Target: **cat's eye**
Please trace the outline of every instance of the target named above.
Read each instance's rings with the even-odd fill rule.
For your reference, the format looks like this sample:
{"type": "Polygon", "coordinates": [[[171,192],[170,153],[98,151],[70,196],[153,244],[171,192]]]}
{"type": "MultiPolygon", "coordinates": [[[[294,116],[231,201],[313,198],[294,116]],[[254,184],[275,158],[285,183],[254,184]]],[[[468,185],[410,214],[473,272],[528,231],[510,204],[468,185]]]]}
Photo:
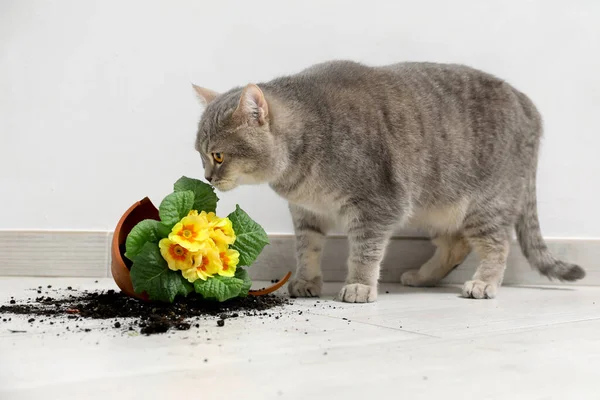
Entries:
{"type": "Polygon", "coordinates": [[[218,163],[222,163],[224,159],[224,157],[222,153],[212,153],[214,161],[218,163]]]}

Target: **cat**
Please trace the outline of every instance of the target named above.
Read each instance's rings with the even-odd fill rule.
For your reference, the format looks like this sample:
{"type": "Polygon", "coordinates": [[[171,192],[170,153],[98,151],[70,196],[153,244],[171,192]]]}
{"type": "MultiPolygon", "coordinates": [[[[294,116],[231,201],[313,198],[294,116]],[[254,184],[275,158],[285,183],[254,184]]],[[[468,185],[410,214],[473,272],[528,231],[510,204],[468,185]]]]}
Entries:
{"type": "Polygon", "coordinates": [[[197,96],[205,107],[198,126],[196,148],[202,159],[206,179],[221,191],[231,190],[241,184],[268,183],[273,190],[288,201],[296,237],[297,272],[287,287],[291,297],[320,296],[322,288],[321,256],[327,231],[339,223],[345,228],[349,242],[348,275],[338,298],[347,303],[375,302],[381,262],[393,230],[399,226],[418,226],[428,232],[437,248],[431,259],[418,269],[406,271],[401,277],[402,284],[412,286],[433,286],[474,251],[481,260],[472,278],[462,288],[463,297],[479,299],[495,297],[504,275],[512,230],[516,228],[519,244],[530,265],[548,278],[569,281],[581,280],[586,274],[580,266],[560,261],[550,254],[540,232],[536,201],[536,174],[542,126],[541,115],[528,97],[499,78],[464,65],[410,62],[374,67],[350,61],[332,61],[315,65],[297,74],[233,89],[222,94],[194,85],[197,96]]]}

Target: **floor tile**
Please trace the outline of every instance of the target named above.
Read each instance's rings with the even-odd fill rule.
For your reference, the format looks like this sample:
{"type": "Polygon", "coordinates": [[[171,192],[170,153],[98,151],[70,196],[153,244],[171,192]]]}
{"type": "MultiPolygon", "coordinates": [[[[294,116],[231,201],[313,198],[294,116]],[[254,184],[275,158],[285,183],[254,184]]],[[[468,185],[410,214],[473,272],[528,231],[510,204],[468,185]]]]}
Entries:
{"type": "MultiPolygon", "coordinates": [[[[10,324],[0,324],[0,400],[44,399],[171,399],[185,397],[212,399],[316,399],[342,397],[346,399],[385,398],[432,399],[438,398],[517,399],[597,399],[597,374],[600,364],[600,288],[580,287],[545,289],[533,287],[504,287],[495,301],[477,301],[458,298],[459,287],[446,287],[423,290],[383,284],[376,304],[352,305],[332,301],[341,284],[327,284],[322,299],[297,299],[278,317],[228,319],[224,327],[217,327],[214,319],[203,320],[199,329],[147,337],[117,331],[65,332],[64,328],[41,324],[32,328],[23,317],[12,317],[10,324]],[[9,333],[9,329],[25,329],[27,333],[9,333]]],[[[110,280],[40,278],[36,279],[0,278],[0,303],[14,296],[18,298],[37,296],[37,285],[88,289],[115,287],[110,280]]],[[[101,327],[98,321],[79,321],[80,326],[101,327]]]]}

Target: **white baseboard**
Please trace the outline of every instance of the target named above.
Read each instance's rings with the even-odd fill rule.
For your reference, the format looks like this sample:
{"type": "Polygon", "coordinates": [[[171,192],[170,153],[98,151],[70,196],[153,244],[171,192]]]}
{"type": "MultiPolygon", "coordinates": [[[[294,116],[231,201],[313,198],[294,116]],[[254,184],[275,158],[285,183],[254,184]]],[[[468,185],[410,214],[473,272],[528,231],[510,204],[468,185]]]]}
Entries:
{"type": "Polygon", "coordinates": [[[54,231],[0,231],[0,276],[43,276],[106,277],[108,272],[108,266],[110,262],[109,239],[112,235],[108,232],[54,231]]]}
{"type": "MultiPolygon", "coordinates": [[[[112,232],[48,231],[0,231],[0,276],[50,276],[73,277],[110,277],[110,247],[112,232]]],[[[381,282],[399,282],[401,274],[408,269],[417,268],[433,254],[434,247],[426,238],[392,238],[381,274],[381,282]]],[[[587,277],[577,285],[600,285],[600,267],[597,262],[600,258],[600,239],[547,239],[547,243],[551,251],[561,259],[581,265],[587,272],[587,277]]],[[[271,244],[266,247],[254,266],[249,269],[252,278],[258,280],[268,280],[280,278],[287,272],[295,270],[294,242],[293,236],[274,235],[270,237],[271,244]]],[[[342,237],[329,237],[323,258],[323,274],[326,281],[344,281],[346,274],[346,260],[348,248],[346,239],[342,237]]],[[[549,280],[531,269],[521,253],[517,244],[513,243],[504,282],[508,284],[535,285],[553,284],[549,280]]],[[[445,279],[445,283],[462,283],[470,278],[474,271],[477,259],[472,255],[445,279]]]]}
{"type": "MultiPolygon", "coordinates": [[[[399,282],[403,272],[419,267],[431,257],[435,248],[427,238],[393,238],[388,248],[381,272],[380,282],[399,282]]],[[[600,239],[546,239],[549,249],[560,259],[581,265],[587,272],[587,277],[575,284],[579,285],[600,285],[600,267],[597,261],[600,257],[600,239]]],[[[294,240],[292,236],[271,236],[271,245],[264,250],[251,274],[254,279],[265,280],[276,279],[290,270],[294,271],[294,240]]],[[[517,243],[512,243],[504,282],[505,284],[542,285],[556,284],[530,268],[517,243]]],[[[346,260],[348,252],[347,240],[343,237],[329,237],[323,257],[322,265],[324,281],[344,281],[346,276],[346,260]]],[[[472,254],[445,279],[444,283],[461,284],[470,279],[477,265],[476,255],[472,254]]]]}

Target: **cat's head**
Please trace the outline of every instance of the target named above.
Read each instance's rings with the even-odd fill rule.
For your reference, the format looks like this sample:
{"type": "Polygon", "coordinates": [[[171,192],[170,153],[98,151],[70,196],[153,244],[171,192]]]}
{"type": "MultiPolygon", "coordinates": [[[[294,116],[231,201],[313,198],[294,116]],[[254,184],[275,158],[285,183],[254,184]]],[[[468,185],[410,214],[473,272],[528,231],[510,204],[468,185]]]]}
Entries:
{"type": "Polygon", "coordinates": [[[234,89],[223,94],[219,94],[210,90],[193,85],[194,90],[205,109],[198,126],[196,149],[200,154],[205,172],[205,178],[219,190],[226,191],[233,189],[241,184],[257,184],[269,182],[274,179],[278,172],[278,151],[274,136],[271,131],[269,122],[271,117],[265,95],[257,85],[251,84],[242,89],[234,89]]]}

